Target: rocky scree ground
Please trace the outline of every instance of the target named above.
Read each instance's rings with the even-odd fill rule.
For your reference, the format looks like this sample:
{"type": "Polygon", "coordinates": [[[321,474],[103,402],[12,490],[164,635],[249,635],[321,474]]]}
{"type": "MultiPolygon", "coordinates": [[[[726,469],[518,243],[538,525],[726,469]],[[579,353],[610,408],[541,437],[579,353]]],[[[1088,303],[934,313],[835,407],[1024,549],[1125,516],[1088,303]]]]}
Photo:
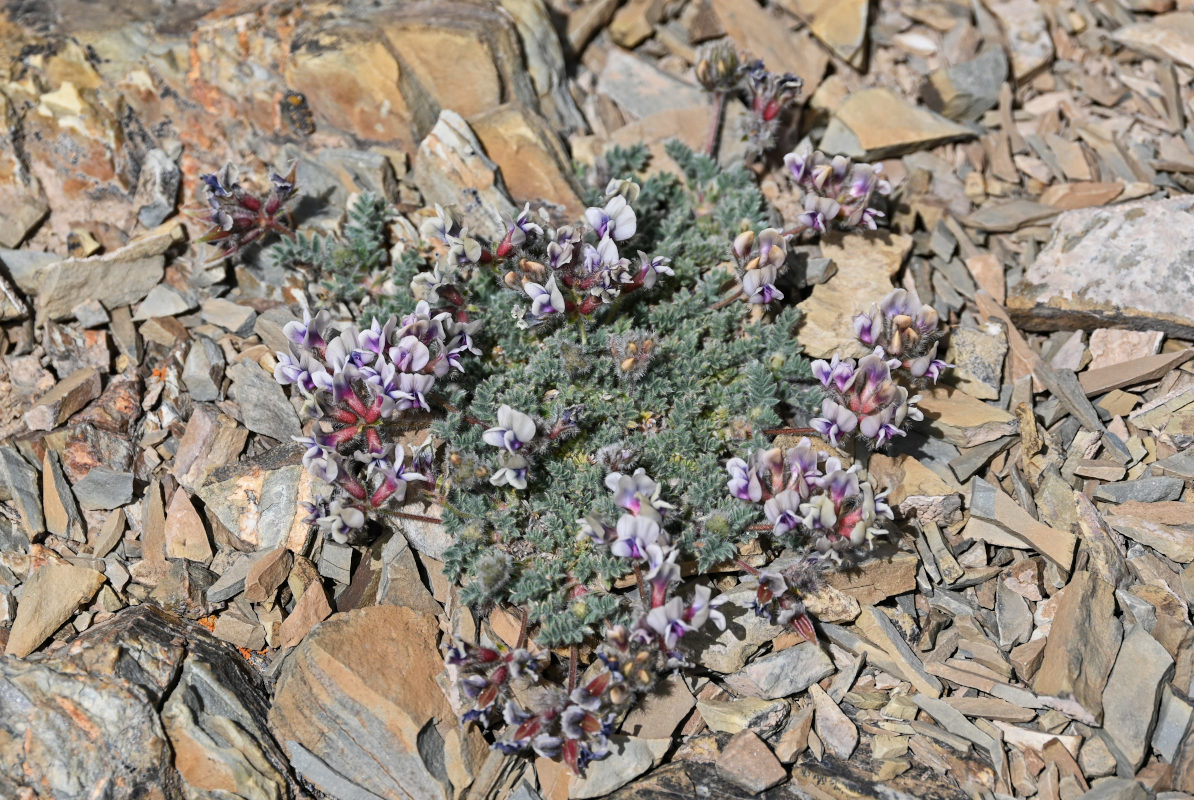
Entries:
{"type": "MultiPolygon", "coordinates": [[[[504,1],[403,4],[384,13],[362,3],[279,6],[127,3],[114,10],[73,2],[12,4],[0,16],[0,499],[0,639],[5,644],[0,784],[8,797],[196,797],[537,797],[656,796],[1174,798],[1194,793],[1194,662],[1189,607],[1194,591],[1188,482],[1194,477],[1187,199],[1194,158],[1187,120],[1194,64],[1194,14],[1185,2],[822,3],[803,0],[504,1]],[[870,467],[887,478],[901,517],[892,552],[834,580],[818,613],[821,648],[742,615],[696,679],[675,680],[623,723],[618,751],[578,782],[552,762],[528,763],[492,752],[443,699],[439,637],[450,632],[513,640],[518,622],[502,609],[476,620],[447,583],[424,529],[356,548],[313,538],[297,506],[313,492],[290,440],[300,422],[268,372],[312,276],[255,258],[215,266],[181,207],[196,207],[198,175],[234,162],[252,176],[297,161],[303,231],[333,232],[351,195],[369,190],[398,207],[390,241],[414,248],[420,208],[458,202],[482,236],[528,201],[551,201],[572,217],[584,209],[573,160],[597,174],[609,145],[649,144],[652,170],[675,170],[662,146],[671,137],[702,148],[713,110],[691,75],[698,45],[721,38],[804,80],[804,101],[777,152],[809,134],[822,150],[881,160],[895,188],[888,232],[821,243],[807,261],[799,340],[810,357],[827,357],[850,340],[849,314],[897,285],[913,289],[952,323],[953,381],[922,400],[928,421],[870,467]]],[[[783,215],[795,216],[781,173],[763,168],[759,185],[783,215]]],[[[727,164],[741,157],[731,101],[719,153],[727,164]]],[[[718,578],[732,596],[738,576],[718,578]]]]}

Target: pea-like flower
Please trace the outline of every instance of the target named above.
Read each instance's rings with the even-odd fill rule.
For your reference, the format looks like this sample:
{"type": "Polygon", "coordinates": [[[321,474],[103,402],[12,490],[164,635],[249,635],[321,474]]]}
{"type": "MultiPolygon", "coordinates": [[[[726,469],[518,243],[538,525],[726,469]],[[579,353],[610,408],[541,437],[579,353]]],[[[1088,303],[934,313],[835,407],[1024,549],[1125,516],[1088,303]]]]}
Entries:
{"type": "Polygon", "coordinates": [[[624,514],[619,519],[616,526],[617,537],[610,546],[610,550],[613,555],[638,561],[646,560],[648,548],[660,540],[661,528],[657,521],[649,517],[624,514]]]}
{"type": "Polygon", "coordinates": [[[535,422],[530,416],[516,410],[503,403],[498,409],[498,425],[487,429],[484,433],[482,438],[488,444],[505,449],[510,453],[514,453],[522,449],[534,439],[537,430],[535,422]]]}
{"type": "Polygon", "coordinates": [[[505,453],[502,458],[501,465],[489,478],[490,483],[495,486],[508,485],[517,490],[525,490],[527,486],[527,476],[529,464],[528,460],[520,454],[513,454],[505,453]]]}
{"type": "Polygon", "coordinates": [[[798,223],[807,230],[824,231],[835,225],[841,228],[859,228],[876,229],[878,220],[885,215],[869,204],[875,195],[888,195],[891,190],[890,184],[882,178],[882,166],[878,164],[855,163],[850,158],[839,155],[831,158],[805,144],[797,150],[784,156],[784,162],[793,181],[804,193],[804,211],[798,217],[798,223]]]}
{"type": "Polygon", "coordinates": [[[336,498],[329,505],[325,514],[317,520],[316,525],[335,541],[342,544],[347,542],[352,532],[364,527],[366,520],[364,513],[359,507],[350,503],[343,498],[336,498]]]}
{"type": "Polygon", "coordinates": [[[531,315],[538,320],[544,319],[554,314],[562,313],[566,308],[564,298],[556,283],[555,277],[553,274],[544,285],[529,281],[524,284],[524,291],[532,299],[531,315]]]}
{"type": "Polygon", "coordinates": [[[606,475],[605,484],[614,494],[614,503],[637,516],[646,516],[661,524],[663,512],[674,507],[660,499],[661,487],[640,467],[630,476],[615,471],[606,475]]]}
{"type": "Polygon", "coordinates": [[[775,286],[777,271],[775,266],[769,264],[762,267],[746,271],[742,280],[742,289],[749,303],[764,305],[783,298],[784,294],[775,286]]]}
{"type": "Polygon", "coordinates": [[[642,251],[638,251],[641,267],[636,279],[644,288],[649,289],[653,288],[657,281],[659,275],[674,276],[673,269],[669,266],[671,259],[661,256],[650,257],[642,251]]]}
{"type": "Polygon", "coordinates": [[[599,238],[609,237],[615,241],[625,241],[634,235],[637,230],[636,214],[623,194],[615,194],[607,200],[603,208],[590,207],[585,212],[586,220],[599,238]]]}

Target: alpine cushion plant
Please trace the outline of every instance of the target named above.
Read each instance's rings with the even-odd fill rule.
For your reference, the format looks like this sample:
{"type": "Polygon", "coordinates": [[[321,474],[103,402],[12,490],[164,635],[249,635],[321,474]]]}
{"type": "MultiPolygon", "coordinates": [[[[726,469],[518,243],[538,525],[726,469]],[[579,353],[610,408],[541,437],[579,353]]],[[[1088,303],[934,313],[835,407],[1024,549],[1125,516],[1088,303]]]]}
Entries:
{"type": "MultiPolygon", "coordinates": [[[[496,747],[562,759],[576,771],[608,752],[608,739],[626,709],[664,674],[687,662],[691,632],[725,623],[707,573],[717,563],[732,569],[740,546],[762,535],[766,547],[787,547],[800,558],[790,569],[759,575],[758,609],[814,638],[815,631],[798,598],[816,585],[819,573],[864,550],[892,513],[863,468],[817,452],[807,440],[782,453],[771,442],[776,429],[803,422],[829,392],[826,369],[842,385],[836,401],[887,439],[911,414],[909,400],[870,364],[810,369],[795,338],[798,315],[782,289],[791,241],[819,223],[785,230],[744,168],[724,168],[674,142],[667,149],[684,174],[602,180],[582,220],[563,226],[528,205],[493,243],[470,234],[453,208],[436,208],[419,226],[434,261],[408,277],[411,296],[405,315],[334,327],[325,311],[286,326],[290,352],[279,354],[275,377],[301,396],[311,425],[302,441],[307,469],[329,488],[311,507],[313,522],[338,541],[367,541],[377,520],[393,526],[407,518],[428,519],[413,500],[435,500],[452,543],[441,555],[447,577],[461,582],[460,599],[479,610],[510,607],[524,619],[518,642],[454,643],[449,654],[470,720],[493,728],[496,747]],[[400,445],[412,432],[430,430],[422,445],[400,445]],[[582,643],[598,656],[587,668],[579,663],[582,643]],[[548,653],[563,646],[571,655],[558,661],[548,653]]],[[[897,336],[914,362],[933,335],[901,319],[909,301],[900,301],[879,336],[897,336]]],[[[875,180],[847,212],[825,213],[824,225],[860,228],[880,216],[867,211],[875,180]]],[[[610,152],[611,171],[644,166],[642,150],[610,152]]],[[[843,191],[832,168],[806,191],[843,191]]]]}

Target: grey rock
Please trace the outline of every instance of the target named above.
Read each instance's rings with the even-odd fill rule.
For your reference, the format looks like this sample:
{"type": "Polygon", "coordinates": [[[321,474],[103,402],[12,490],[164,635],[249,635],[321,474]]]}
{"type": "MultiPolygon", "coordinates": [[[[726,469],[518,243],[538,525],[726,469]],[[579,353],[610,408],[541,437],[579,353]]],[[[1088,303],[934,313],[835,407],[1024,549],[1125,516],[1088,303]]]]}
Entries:
{"type": "Polygon", "coordinates": [[[242,337],[247,336],[252,333],[257,314],[251,307],[222,298],[211,298],[201,303],[201,318],[206,322],[220,327],[242,337]]]}
{"type": "Polygon", "coordinates": [[[132,501],[134,473],[110,470],[102,467],[93,467],[84,477],[73,485],[72,489],[81,507],[86,510],[110,510],[127,504],[132,501]]]}
{"type": "Polygon", "coordinates": [[[720,608],[727,621],[725,630],[718,632],[707,626],[691,634],[693,658],[699,665],[724,674],[735,673],[744,666],[748,658],[758,650],[761,645],[772,640],[784,630],[755,614],[750,607],[756,592],[755,587],[740,587],[725,593],[726,603],[720,608]]]}
{"type": "Polygon", "coordinates": [[[996,585],[996,619],[1000,646],[1005,650],[1029,640],[1033,630],[1033,615],[1025,599],[1019,594],[1009,588],[1006,582],[998,581],[996,585]]]}
{"type": "Polygon", "coordinates": [[[560,38],[543,0],[502,0],[501,5],[512,17],[523,45],[522,50],[526,60],[526,69],[539,100],[540,109],[556,128],[578,133],[586,132],[589,126],[568,89],[566,64],[560,38]]]}
{"type": "Polygon", "coordinates": [[[617,735],[610,737],[610,755],[599,761],[590,762],[583,779],[576,779],[571,783],[569,797],[578,800],[601,797],[620,788],[648,770],[662,758],[671,745],[671,739],[650,740],[617,735]]]}
{"type": "Polygon", "coordinates": [[[82,327],[87,329],[105,326],[109,323],[109,314],[102,304],[95,300],[88,300],[73,308],[71,313],[82,327]]]}
{"type": "MultiPolygon", "coordinates": [[[[442,561],[446,550],[453,542],[452,536],[447,532],[442,524],[426,522],[414,519],[403,519],[392,517],[385,520],[383,524],[408,540],[412,548],[421,554],[442,561]]],[[[412,515],[430,517],[438,516],[439,511],[429,510],[427,502],[417,501],[404,506],[399,510],[412,515]]]]}
{"type": "Polygon", "coordinates": [[[150,290],[144,299],[138,306],[132,318],[136,321],[144,321],[152,318],[174,316],[185,313],[197,307],[196,299],[192,293],[185,293],[167,284],[159,284],[150,290]]]}
{"type": "Polygon", "coordinates": [[[994,46],[989,48],[971,60],[951,66],[939,68],[926,77],[920,94],[928,107],[948,118],[957,121],[975,121],[987,110],[995,107],[998,103],[1000,88],[1007,74],[1008,64],[1002,47],[994,46]]]}
{"type": "Polygon", "coordinates": [[[261,678],[231,647],[214,639],[206,630],[147,604],[123,610],[111,621],[97,625],[76,638],[71,647],[21,660],[0,658],[0,695],[13,700],[0,720],[0,797],[19,797],[28,785],[58,800],[81,800],[93,797],[97,787],[105,787],[105,797],[119,800],[164,797],[163,787],[175,787],[179,797],[208,796],[212,775],[224,775],[245,800],[275,800],[279,797],[308,798],[307,794],[290,776],[285,756],[265,725],[269,695],[261,678]]]}
{"type": "Polygon", "coordinates": [[[317,567],[319,574],[342,584],[347,584],[351,581],[352,573],[352,566],[355,550],[347,544],[342,544],[326,539],[322,544],[322,550],[317,567]]]}
{"type": "Polygon", "coordinates": [[[1183,479],[1194,479],[1194,446],[1168,457],[1157,461],[1153,465],[1154,471],[1158,469],[1166,475],[1177,477],[1183,479]]]}
{"type": "MultiPolygon", "coordinates": [[[[26,533],[19,529],[16,522],[0,517],[0,552],[15,553],[28,553],[30,543],[26,533]]],[[[0,577],[0,585],[5,581],[0,577]]]]}
{"type": "Polygon", "coordinates": [[[424,613],[438,614],[444,611],[421,579],[414,555],[407,539],[400,533],[396,533],[384,544],[381,555],[381,572],[378,584],[377,604],[383,604],[405,606],[424,613]]]}
{"type": "Polygon", "coordinates": [[[151,600],[171,613],[191,619],[197,619],[210,613],[212,608],[205,598],[206,591],[215,581],[217,576],[203,565],[195,562],[180,559],[174,561],[169,570],[153,589],[150,595],[151,600]]]}
{"type": "Polygon", "coordinates": [[[225,359],[222,349],[208,337],[196,336],[185,360],[182,378],[193,400],[202,402],[219,400],[224,374],[225,359]]]}
{"type": "Polygon", "coordinates": [[[256,558],[250,555],[242,555],[234,559],[232,563],[206,591],[206,600],[210,603],[216,603],[225,602],[243,591],[248,573],[256,558]]]}
{"type": "Polygon", "coordinates": [[[543,800],[542,796],[526,780],[522,780],[510,796],[510,800],[543,800]]]}
{"type": "Polygon", "coordinates": [[[1103,692],[1103,705],[1105,718],[1108,722],[1106,729],[1111,739],[1135,770],[1141,767],[1149,751],[1149,745],[1157,717],[1162,684],[1173,674],[1174,662],[1166,650],[1141,626],[1134,626],[1125,635],[1113,668],[1103,692]]]}
{"type": "Polygon", "coordinates": [[[1175,763],[1182,746],[1194,722],[1194,704],[1189,700],[1177,694],[1168,686],[1163,686],[1161,694],[1161,699],[1156,723],[1152,737],[1152,745],[1166,763],[1175,763]]]}
{"type": "Polygon", "coordinates": [[[1107,778],[1097,782],[1092,788],[1081,796],[1078,800],[1149,800],[1150,792],[1141,784],[1135,780],[1124,778],[1107,778]]]}
{"type": "Polygon", "coordinates": [[[260,650],[265,646],[266,640],[265,631],[254,614],[243,612],[238,606],[234,606],[219,615],[212,633],[218,638],[235,646],[253,651],[260,650]]]}
{"type": "Polygon", "coordinates": [[[1150,502],[1177,501],[1180,497],[1185,483],[1178,477],[1159,476],[1099,485],[1095,493],[1095,499],[1118,503],[1123,503],[1131,501],[1150,502]]]}
{"type": "Polygon", "coordinates": [[[273,733],[286,747],[303,776],[327,793],[344,781],[376,796],[441,800],[456,797],[472,779],[488,751],[478,732],[462,726],[435,678],[443,671],[443,658],[434,645],[438,628],[436,618],[395,606],[374,606],[336,614],[316,626],[290,653],[283,664],[269,715],[273,733]],[[395,680],[395,669],[401,670],[401,679],[395,680]]]}
{"type": "Polygon", "coordinates": [[[65,319],[82,298],[96,299],[110,309],[139,302],[162,280],[165,264],[164,252],[182,237],[181,229],[176,225],[172,231],[148,235],[114,252],[98,256],[60,260],[41,269],[36,294],[37,319],[65,319]]]}
{"type": "Polygon", "coordinates": [[[622,723],[621,730],[631,735],[646,739],[663,739],[670,738],[680,724],[695,706],[696,700],[680,675],[673,675],[661,681],[632,708],[622,723]]]}
{"type": "Polygon", "coordinates": [[[767,738],[779,732],[787,722],[791,713],[791,705],[787,700],[781,699],[769,701],[750,696],[732,700],[698,700],[697,705],[698,712],[711,730],[720,732],[733,733],[749,728],[757,733],[760,737],[767,738]]]}
{"type": "Polygon", "coordinates": [[[472,232],[496,241],[504,235],[506,223],[502,221],[518,213],[506,190],[496,163],[490,159],[466,121],[456,112],[444,109],[440,114],[436,124],[420,144],[414,160],[413,179],[425,202],[443,205],[456,204],[460,209],[463,223],[472,232]]]}
{"type": "Polygon", "coordinates": [[[295,313],[285,306],[279,306],[269,309],[257,316],[252,329],[270,349],[274,351],[287,352],[289,348],[289,341],[283,332],[284,327],[287,323],[296,319],[295,313]]]}
{"type": "Polygon", "coordinates": [[[162,149],[154,148],[148,152],[142,162],[134,202],[139,204],[137,219],[145,228],[153,228],[159,225],[174,213],[181,181],[181,172],[177,164],[162,149]]]}
{"type": "MultiPolygon", "coordinates": [[[[6,182],[0,185],[0,201],[5,209],[5,214],[0,217],[0,245],[7,247],[14,247],[21,243],[46,216],[50,208],[40,183],[37,178],[20,169],[15,183],[6,182]]],[[[7,106],[5,102],[0,108],[3,111],[7,106]]]]}
{"type": "Polygon", "coordinates": [[[16,506],[21,525],[30,543],[45,531],[45,522],[38,494],[38,471],[24,459],[14,446],[2,446],[0,450],[0,482],[5,488],[16,506]]]}
{"type": "Polygon", "coordinates": [[[1050,239],[1024,274],[1023,282],[1008,295],[1008,310],[1019,327],[1031,330],[1077,329],[1111,326],[1142,330],[1160,330],[1170,336],[1186,339],[1194,337],[1194,319],[1185,300],[1194,290],[1194,280],[1188,268],[1189,254],[1194,247],[1194,228],[1184,222],[1194,217],[1194,196],[1180,195],[1172,198],[1143,200],[1119,205],[1066,211],[1056,219],[1050,239]]]}
{"type": "Polygon", "coordinates": [[[299,503],[312,500],[310,482],[301,463],[302,450],[292,442],[271,449],[254,458],[213,470],[206,481],[196,492],[204,502],[209,516],[214,516],[237,538],[255,550],[272,550],[282,545],[296,550],[303,548],[310,528],[304,521],[306,513],[299,503]]]}
{"type": "Polygon", "coordinates": [[[955,366],[950,373],[959,386],[972,396],[984,400],[998,399],[1003,384],[1002,379],[1003,366],[1008,348],[1007,337],[1001,325],[992,324],[983,329],[960,327],[951,332],[946,359],[955,366]]]}
{"type": "Polygon", "coordinates": [[[726,684],[736,693],[771,699],[785,697],[804,691],[812,684],[821,680],[834,672],[834,664],[827,654],[815,643],[805,642],[754,660],[742,670],[726,678],[726,684]]]}
{"type": "Polygon", "coordinates": [[[48,266],[61,260],[60,256],[54,253],[29,249],[12,249],[0,248],[0,263],[7,269],[13,280],[26,295],[35,293],[39,285],[42,273],[48,266]]]}
{"type": "Polygon", "coordinates": [[[254,362],[246,360],[229,367],[227,374],[232,380],[231,394],[240,408],[243,423],[249,430],[283,442],[289,442],[291,436],[301,436],[301,427],[297,414],[277,381],[254,362]]]}
{"type": "MultiPolygon", "coordinates": [[[[347,177],[353,183],[345,188],[354,193],[369,192],[391,202],[397,199],[398,195],[397,181],[393,167],[386,156],[377,152],[344,148],[324,148],[317,155],[319,162],[327,166],[333,173],[347,177]]],[[[344,207],[337,204],[336,209],[344,207]]]]}
{"type": "Polygon", "coordinates": [[[641,119],[662,111],[698,107],[706,104],[702,90],[694,85],[680,80],[656,68],[654,64],[615,47],[610,52],[598,80],[598,90],[612,99],[632,119],[641,119]]]}

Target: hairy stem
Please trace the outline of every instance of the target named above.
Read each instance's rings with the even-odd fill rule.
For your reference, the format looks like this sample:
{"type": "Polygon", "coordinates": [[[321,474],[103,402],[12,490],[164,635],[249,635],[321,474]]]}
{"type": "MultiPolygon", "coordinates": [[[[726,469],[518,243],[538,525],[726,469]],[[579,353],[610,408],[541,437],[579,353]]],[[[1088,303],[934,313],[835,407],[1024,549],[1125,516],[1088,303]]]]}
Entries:
{"type": "Polygon", "coordinates": [[[706,154],[711,158],[716,159],[717,152],[725,99],[725,92],[718,91],[713,93],[714,106],[711,124],[705,147],[706,154]]]}
{"type": "Polygon", "coordinates": [[[636,562],[633,564],[633,568],[640,598],[645,608],[648,600],[643,578],[643,572],[640,564],[636,562]]]}
{"type": "Polygon", "coordinates": [[[718,310],[743,297],[744,293],[743,289],[740,286],[732,295],[710,306],[711,310],[718,310]]]}
{"type": "Polygon", "coordinates": [[[527,608],[523,607],[521,610],[521,617],[520,628],[516,644],[516,649],[521,649],[526,646],[528,633],[528,620],[529,614],[527,608]]]}
{"type": "Polygon", "coordinates": [[[568,693],[570,696],[576,686],[579,655],[579,649],[577,644],[570,645],[569,663],[568,684],[568,693]]]}

